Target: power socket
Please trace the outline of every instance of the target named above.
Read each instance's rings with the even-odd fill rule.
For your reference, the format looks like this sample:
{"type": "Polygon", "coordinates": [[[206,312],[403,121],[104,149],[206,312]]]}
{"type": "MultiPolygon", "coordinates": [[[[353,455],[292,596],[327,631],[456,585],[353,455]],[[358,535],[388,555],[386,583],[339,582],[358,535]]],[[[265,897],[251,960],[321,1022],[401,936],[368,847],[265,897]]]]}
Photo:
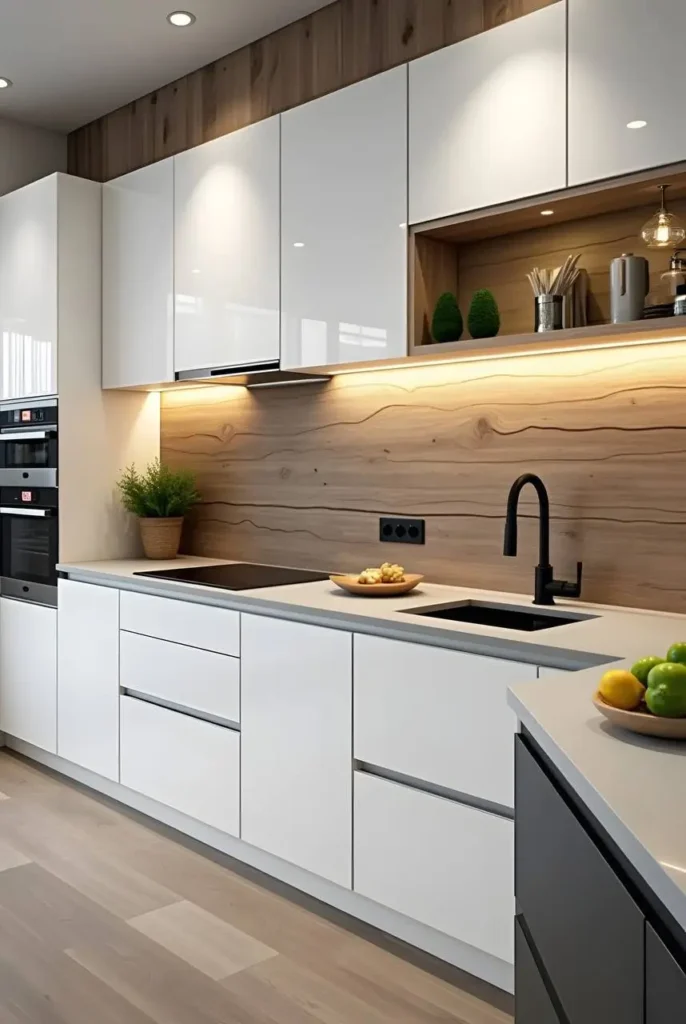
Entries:
{"type": "Polygon", "coordinates": [[[380,522],[380,541],[387,543],[397,543],[425,545],[425,519],[381,517],[380,522]]]}

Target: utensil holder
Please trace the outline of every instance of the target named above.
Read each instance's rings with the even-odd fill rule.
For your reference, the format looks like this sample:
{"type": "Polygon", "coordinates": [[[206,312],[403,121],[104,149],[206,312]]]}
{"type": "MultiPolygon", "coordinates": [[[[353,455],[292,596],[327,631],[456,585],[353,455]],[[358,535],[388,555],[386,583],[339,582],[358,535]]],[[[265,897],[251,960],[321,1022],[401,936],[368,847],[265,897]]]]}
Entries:
{"type": "Polygon", "coordinates": [[[535,302],[535,332],[543,332],[563,329],[563,314],[564,296],[555,294],[536,295],[535,302]]]}

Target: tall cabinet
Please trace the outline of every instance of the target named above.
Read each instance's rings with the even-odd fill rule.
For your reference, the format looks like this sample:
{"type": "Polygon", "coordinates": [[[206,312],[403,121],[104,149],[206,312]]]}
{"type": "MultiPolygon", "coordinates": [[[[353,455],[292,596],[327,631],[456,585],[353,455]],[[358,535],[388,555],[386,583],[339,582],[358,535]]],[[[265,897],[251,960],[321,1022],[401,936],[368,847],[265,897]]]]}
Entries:
{"type": "Polygon", "coordinates": [[[0,400],[57,394],[58,277],[58,195],[61,176],[56,174],[0,197],[0,400]]]}
{"type": "Polygon", "coordinates": [[[686,35],[686,4],[679,0],[567,0],[569,16],[569,185],[575,185],[681,161],[686,158],[686,141],[684,137],[683,90],[679,81],[686,35]]]}
{"type": "Polygon", "coordinates": [[[280,121],[278,115],[185,152],[175,158],[174,246],[175,274],[175,371],[245,366],[276,362],[280,353],[279,274],[280,191],[279,178],[280,121]]]}
{"type": "Polygon", "coordinates": [[[400,67],[289,111],[282,116],[282,364],[285,369],[405,356],[406,352],[407,206],[407,67],[400,67]]]}

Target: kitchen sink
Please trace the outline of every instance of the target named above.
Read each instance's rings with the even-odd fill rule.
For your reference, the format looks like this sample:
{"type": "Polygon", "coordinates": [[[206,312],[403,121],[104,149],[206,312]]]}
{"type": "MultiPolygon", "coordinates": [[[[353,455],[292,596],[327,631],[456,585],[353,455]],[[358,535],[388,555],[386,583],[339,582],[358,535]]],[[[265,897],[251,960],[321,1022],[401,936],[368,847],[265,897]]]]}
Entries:
{"type": "Polygon", "coordinates": [[[571,615],[563,610],[558,612],[476,601],[461,602],[406,610],[408,614],[420,615],[430,618],[477,624],[494,627],[529,632],[535,632],[589,620],[597,617],[588,615],[571,615]]]}

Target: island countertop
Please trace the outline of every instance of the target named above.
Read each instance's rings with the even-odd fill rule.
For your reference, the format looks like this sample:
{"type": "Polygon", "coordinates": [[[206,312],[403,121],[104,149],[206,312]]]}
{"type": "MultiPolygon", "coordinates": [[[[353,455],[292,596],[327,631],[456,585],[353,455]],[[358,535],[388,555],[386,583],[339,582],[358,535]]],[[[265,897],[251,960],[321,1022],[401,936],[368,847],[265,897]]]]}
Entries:
{"type": "MultiPolygon", "coordinates": [[[[598,668],[555,677],[526,683],[511,688],[509,701],[519,720],[595,818],[614,841],[676,921],[686,931],[686,815],[683,804],[686,780],[686,744],[637,735],[613,726],[595,710],[591,699],[598,686],[598,668]]],[[[658,642],[644,647],[641,653],[664,653],[665,645],[658,642]]],[[[630,668],[633,658],[611,667],[630,668]]]]}

